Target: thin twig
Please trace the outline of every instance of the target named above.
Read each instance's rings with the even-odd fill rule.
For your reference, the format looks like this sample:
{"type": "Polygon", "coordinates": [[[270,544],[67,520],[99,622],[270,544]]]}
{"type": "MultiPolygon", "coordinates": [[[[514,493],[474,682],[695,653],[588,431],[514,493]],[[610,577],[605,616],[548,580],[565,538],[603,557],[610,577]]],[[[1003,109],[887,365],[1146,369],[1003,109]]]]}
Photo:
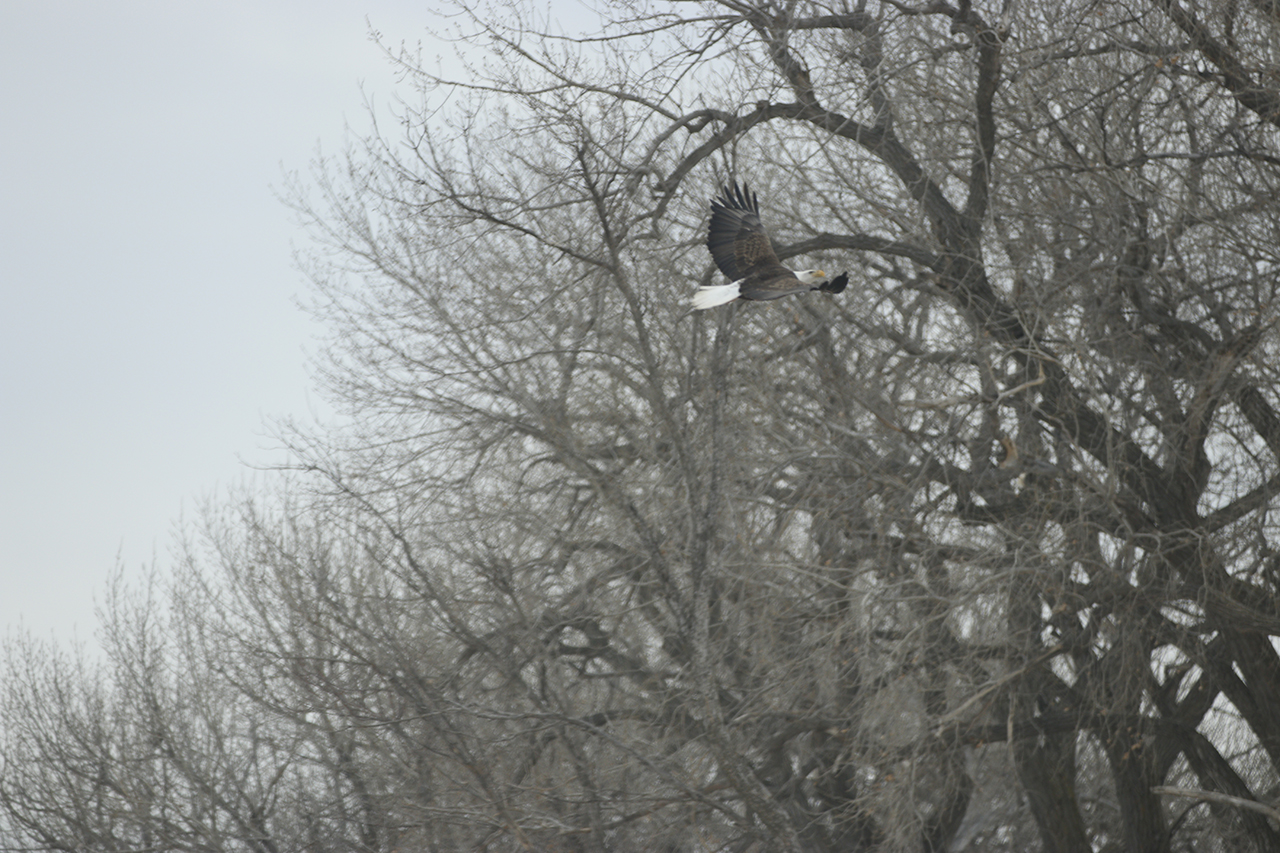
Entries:
{"type": "Polygon", "coordinates": [[[1265,804],[1251,799],[1211,791],[1164,786],[1155,786],[1151,790],[1157,794],[1189,798],[1235,806],[1262,814],[1280,823],[1280,809],[1265,804]]]}

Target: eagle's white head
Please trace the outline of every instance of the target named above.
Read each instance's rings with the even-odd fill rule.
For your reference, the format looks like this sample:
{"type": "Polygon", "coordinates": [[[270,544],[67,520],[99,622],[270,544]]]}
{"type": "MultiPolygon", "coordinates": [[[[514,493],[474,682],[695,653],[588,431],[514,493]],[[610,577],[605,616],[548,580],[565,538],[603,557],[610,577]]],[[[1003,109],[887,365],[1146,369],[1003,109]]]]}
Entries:
{"type": "Polygon", "coordinates": [[[818,269],[795,271],[796,276],[803,284],[814,285],[821,284],[827,277],[825,271],[818,269]]]}

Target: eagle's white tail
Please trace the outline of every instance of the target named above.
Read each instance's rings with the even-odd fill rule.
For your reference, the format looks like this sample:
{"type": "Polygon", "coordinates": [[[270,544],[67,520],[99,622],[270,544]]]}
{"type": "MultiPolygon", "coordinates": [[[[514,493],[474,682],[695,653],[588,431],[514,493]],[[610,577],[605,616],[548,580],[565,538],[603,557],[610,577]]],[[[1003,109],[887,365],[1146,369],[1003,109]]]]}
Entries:
{"type": "Polygon", "coordinates": [[[727,285],[718,285],[699,288],[692,298],[692,306],[694,310],[701,310],[730,302],[739,297],[740,293],[739,283],[735,282],[727,285]]]}

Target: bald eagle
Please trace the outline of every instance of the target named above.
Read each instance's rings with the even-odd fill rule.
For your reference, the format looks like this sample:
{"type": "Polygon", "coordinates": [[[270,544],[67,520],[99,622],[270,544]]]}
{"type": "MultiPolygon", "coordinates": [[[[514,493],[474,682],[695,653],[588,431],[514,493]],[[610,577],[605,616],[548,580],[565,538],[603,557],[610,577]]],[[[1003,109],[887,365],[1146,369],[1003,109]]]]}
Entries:
{"type": "Polygon", "coordinates": [[[848,278],[847,271],[828,282],[824,271],[815,269],[794,272],[781,264],[761,223],[757,196],[744,184],[740,187],[735,183],[721,189],[721,196],[713,200],[707,245],[718,268],[731,280],[730,284],[701,287],[693,297],[692,306],[695,310],[706,309],[738,299],[753,300],[770,300],[813,290],[835,293],[844,291],[848,278]]]}

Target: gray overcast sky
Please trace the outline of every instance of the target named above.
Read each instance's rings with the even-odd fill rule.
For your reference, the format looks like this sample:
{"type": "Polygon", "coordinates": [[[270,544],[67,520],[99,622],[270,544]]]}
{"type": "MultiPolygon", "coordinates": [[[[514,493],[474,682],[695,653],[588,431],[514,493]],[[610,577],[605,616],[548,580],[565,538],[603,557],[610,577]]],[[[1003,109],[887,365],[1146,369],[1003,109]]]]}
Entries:
{"type": "Polygon", "coordinates": [[[310,393],[306,354],[318,331],[292,301],[306,288],[292,264],[291,243],[305,248],[305,237],[273,194],[285,169],[306,171],[318,148],[339,150],[346,121],[358,132],[367,126],[360,86],[377,103],[391,101],[395,75],[368,36],[365,18],[392,43],[424,37],[426,6],[408,0],[220,2],[66,2],[7,3],[0,17],[0,227],[0,439],[0,631],[92,640],[94,602],[118,557],[131,570],[153,560],[166,570],[174,520],[211,491],[247,476],[242,462],[272,459],[264,421],[279,416],[306,417],[320,402],[310,393]]]}

